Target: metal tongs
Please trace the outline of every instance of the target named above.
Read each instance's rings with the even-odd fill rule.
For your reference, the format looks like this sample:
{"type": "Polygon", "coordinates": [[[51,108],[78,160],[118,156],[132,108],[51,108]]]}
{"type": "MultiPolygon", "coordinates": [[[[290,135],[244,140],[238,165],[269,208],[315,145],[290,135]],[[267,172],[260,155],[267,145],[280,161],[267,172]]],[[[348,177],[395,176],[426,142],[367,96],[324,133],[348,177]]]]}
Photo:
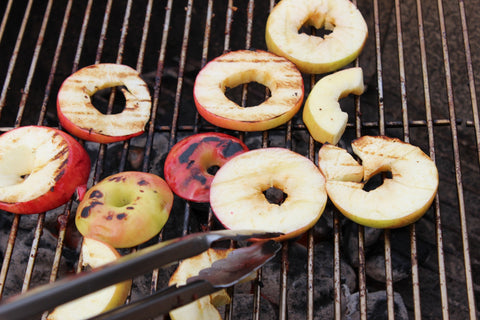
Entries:
{"type": "MultiPolygon", "coordinates": [[[[8,299],[0,305],[0,320],[30,319],[52,309],[57,306],[109,286],[146,273],[152,270],[180,260],[195,256],[207,250],[215,242],[226,240],[243,241],[250,239],[267,239],[276,237],[281,234],[265,232],[220,230],[211,232],[191,234],[183,237],[159,243],[124,256],[113,262],[101,267],[59,280],[53,283],[35,288],[21,295],[8,299]]],[[[188,279],[186,284],[182,286],[171,286],[160,290],[151,295],[107,312],[91,319],[146,319],[167,313],[171,310],[191,302],[199,298],[235,284],[249,275],[274,257],[282,245],[272,240],[255,242],[248,246],[233,250],[227,258],[216,261],[210,268],[201,270],[198,276],[188,279]]]]}

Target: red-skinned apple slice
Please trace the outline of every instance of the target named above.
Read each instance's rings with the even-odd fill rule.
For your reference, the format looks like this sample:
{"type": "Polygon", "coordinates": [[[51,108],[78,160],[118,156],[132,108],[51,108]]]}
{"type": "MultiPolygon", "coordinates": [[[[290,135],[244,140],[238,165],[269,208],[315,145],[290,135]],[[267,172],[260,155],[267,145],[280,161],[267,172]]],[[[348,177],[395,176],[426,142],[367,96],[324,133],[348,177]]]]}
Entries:
{"type": "MultiPolygon", "coordinates": [[[[222,318],[220,314],[216,308],[229,303],[230,301],[230,297],[225,289],[222,290],[201,298],[181,307],[171,311],[170,316],[172,320],[180,320],[184,319],[195,320],[221,320],[222,318]]],[[[210,267],[215,261],[226,258],[233,249],[213,249],[211,248],[199,255],[183,260],[169,280],[169,286],[174,285],[180,286],[185,284],[188,278],[198,275],[201,270],[210,267]]]]}
{"type": "Polygon", "coordinates": [[[42,126],[27,126],[17,128],[7,132],[0,136],[0,209],[14,213],[25,214],[41,213],[55,208],[67,202],[78,188],[85,188],[90,172],[90,159],[84,148],[72,137],[66,133],[56,129],[42,126]]]}
{"type": "Polygon", "coordinates": [[[240,50],[227,53],[209,62],[199,73],[195,81],[194,90],[194,100],[198,111],[206,120],[215,125],[227,129],[245,131],[261,131],[273,128],[285,123],[293,117],[300,108],[303,101],[304,92],[303,79],[295,65],[286,59],[265,51],[240,50]],[[269,88],[272,95],[262,103],[258,105],[243,108],[225,96],[226,88],[233,88],[250,82],[257,82],[269,88]]]}
{"type": "Polygon", "coordinates": [[[158,176],[150,173],[130,171],[110,175],[89,189],[78,206],[75,220],[77,228],[82,235],[103,241],[117,248],[126,248],[136,246],[147,241],[160,232],[168,219],[173,202],[173,194],[166,182],[158,176]]]}
{"type": "Polygon", "coordinates": [[[361,160],[361,165],[344,149],[327,144],[323,145],[319,152],[319,166],[327,181],[326,185],[328,196],[336,207],[347,217],[360,224],[375,228],[399,228],[415,222],[425,213],[430,206],[435,196],[438,186],[438,171],[433,161],[419,148],[395,138],[391,138],[383,136],[364,136],[352,142],[352,150],[361,160]],[[369,191],[364,190],[365,184],[371,177],[382,172],[391,172],[392,178],[385,178],[381,186],[369,191]]]}
{"type": "MultiPolygon", "coordinates": [[[[74,320],[86,319],[90,318],[124,304],[128,296],[132,283],[131,279],[105,288],[57,307],[47,317],[48,320],[63,320],[67,319],[74,320]]],[[[120,254],[111,246],[103,242],[90,238],[84,238],[82,246],[82,266],[85,268],[90,268],[94,269],[114,261],[120,257],[120,254]]]]}
{"type": "Polygon", "coordinates": [[[280,232],[284,234],[276,239],[280,240],[295,237],[306,231],[316,223],[322,214],[327,200],[324,177],[313,162],[299,154],[284,148],[265,148],[248,151],[233,158],[217,171],[212,183],[210,193],[210,204],[215,215],[218,219],[227,229],[240,230],[262,230],[274,232],[280,232]],[[275,198],[272,194],[277,194],[275,198]]]}
{"type": "Polygon", "coordinates": [[[269,50],[292,61],[301,72],[317,74],[331,72],[341,68],[354,60],[362,50],[368,34],[367,25],[360,12],[349,0],[281,0],[273,9],[268,18],[266,28],[266,43],[269,50]],[[323,28],[332,32],[321,37],[298,32],[305,25],[310,25],[318,29],[323,28]]]}
{"type": "Polygon", "coordinates": [[[209,202],[210,186],[214,176],[215,170],[224,165],[228,160],[237,155],[248,150],[247,146],[239,139],[226,134],[210,132],[190,136],[182,140],[173,146],[166,158],[164,169],[165,178],[174,193],[187,200],[195,202],[209,202]]]}
{"type": "Polygon", "coordinates": [[[303,120],[313,138],[317,141],[323,143],[337,144],[344,132],[348,121],[348,114],[342,111],[338,100],[346,96],[351,93],[358,95],[362,94],[364,90],[363,77],[363,73],[361,68],[357,67],[342,70],[326,76],[317,82],[308,96],[303,111],[303,120]]]}
{"type": "Polygon", "coordinates": [[[105,63],[88,66],[79,70],[67,78],[63,83],[58,93],[57,100],[57,112],[61,125],[68,131],[81,139],[103,143],[107,143],[125,140],[143,133],[146,123],[150,120],[151,98],[147,85],[140,77],[137,71],[125,65],[105,63]],[[91,101],[91,96],[99,90],[116,86],[126,86],[122,91],[125,97],[125,108],[121,113],[113,114],[102,114],[94,107],[91,101]]]}

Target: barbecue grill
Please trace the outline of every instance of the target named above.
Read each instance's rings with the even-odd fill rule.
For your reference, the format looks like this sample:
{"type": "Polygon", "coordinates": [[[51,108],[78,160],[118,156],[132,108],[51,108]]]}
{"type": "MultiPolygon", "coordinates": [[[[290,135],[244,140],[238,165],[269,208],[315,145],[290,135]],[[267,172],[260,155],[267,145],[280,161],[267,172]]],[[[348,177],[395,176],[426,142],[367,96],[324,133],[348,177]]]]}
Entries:
{"type": "MultiPolygon", "coordinates": [[[[223,309],[225,319],[317,319],[321,318],[400,319],[477,319],[478,280],[475,270],[480,267],[478,250],[470,250],[478,241],[477,213],[480,206],[480,126],[477,102],[479,56],[479,21],[476,1],[356,0],[356,4],[364,16],[369,28],[369,37],[361,55],[353,64],[363,68],[367,90],[360,98],[347,97],[341,101],[342,108],[349,113],[349,123],[340,145],[348,148],[352,139],[367,134],[397,137],[420,147],[436,161],[440,176],[439,192],[431,208],[421,220],[408,227],[392,230],[378,230],[359,226],[347,220],[329,203],[318,224],[301,239],[283,243],[281,254],[261,270],[255,282],[238,285],[231,289],[232,303],[223,309]]],[[[89,187],[111,173],[128,170],[149,171],[163,176],[163,162],[168,151],[181,138],[203,131],[224,131],[204,121],[196,112],[192,96],[194,77],[208,61],[229,50],[246,49],[266,49],[264,34],[266,20],[276,1],[152,0],[83,1],[63,0],[1,1],[0,62],[0,131],[5,132],[18,126],[33,125],[59,126],[55,108],[57,90],[65,78],[81,67],[102,62],[122,63],[137,69],[151,88],[153,106],[151,120],[144,135],[126,142],[103,145],[82,141],[93,161],[89,187]]],[[[80,239],[73,222],[77,202],[73,200],[62,207],[40,215],[24,216],[1,213],[0,249],[3,259],[0,274],[0,294],[3,299],[57,279],[75,271],[80,239]]],[[[309,135],[299,113],[287,124],[266,132],[227,132],[244,140],[251,149],[272,146],[289,148],[315,161],[320,147],[309,135]]],[[[207,205],[190,203],[176,198],[169,221],[160,235],[145,245],[199,231],[222,229],[207,205]]],[[[135,279],[130,300],[145,296],[166,285],[171,267],[135,279]]],[[[265,88],[255,83],[231,89],[228,96],[244,106],[254,105],[267,97],[265,88]]],[[[104,112],[121,112],[122,95],[109,92],[94,95],[94,104],[104,112]]],[[[306,94],[321,76],[304,74],[306,94]]],[[[322,32],[305,25],[299,32],[316,34],[322,32]]]]}

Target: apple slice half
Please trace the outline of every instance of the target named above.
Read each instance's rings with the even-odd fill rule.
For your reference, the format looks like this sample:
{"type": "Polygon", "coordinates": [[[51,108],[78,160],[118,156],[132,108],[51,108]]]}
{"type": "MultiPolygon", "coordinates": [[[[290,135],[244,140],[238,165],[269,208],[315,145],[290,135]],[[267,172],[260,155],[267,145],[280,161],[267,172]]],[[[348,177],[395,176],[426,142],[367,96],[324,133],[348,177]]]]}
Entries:
{"type": "MultiPolygon", "coordinates": [[[[107,311],[124,304],[128,296],[131,286],[131,279],[127,281],[114,285],[105,288],[57,307],[47,317],[48,320],[63,320],[67,319],[76,320],[87,319],[107,311]]],[[[82,254],[83,262],[82,264],[84,268],[97,268],[118,259],[120,255],[113,247],[103,242],[90,238],[84,238],[82,246],[82,254]]]]}
{"type": "Polygon", "coordinates": [[[55,208],[67,202],[78,188],[86,189],[86,184],[89,176],[91,163],[88,155],[84,148],[72,137],[66,133],[56,129],[42,126],[27,126],[14,129],[5,133],[0,136],[0,209],[14,213],[25,214],[41,213],[55,208]]]}
{"type": "Polygon", "coordinates": [[[368,34],[367,24],[359,10],[348,0],[281,0],[273,9],[268,18],[266,28],[266,43],[269,50],[292,61],[302,72],[316,74],[332,72],[346,65],[354,60],[362,50],[368,34]],[[332,32],[321,37],[298,32],[303,25],[311,25],[318,29],[323,28],[332,32]]]}
{"type": "MultiPolygon", "coordinates": [[[[216,308],[226,304],[230,303],[230,297],[225,289],[223,289],[211,294],[203,297],[170,312],[170,316],[172,320],[181,320],[185,319],[194,320],[221,320],[222,318],[220,314],[216,308]]],[[[198,275],[201,270],[210,267],[215,261],[226,258],[233,249],[210,249],[196,256],[183,260],[170,278],[169,285],[175,285],[179,286],[185,284],[188,278],[198,275]]]]}
{"type": "Polygon", "coordinates": [[[265,148],[248,151],[237,156],[230,160],[218,170],[212,182],[210,193],[210,204],[215,215],[218,219],[227,229],[238,230],[260,230],[284,233],[275,240],[292,238],[304,233],[316,223],[322,214],[327,200],[324,177],[313,162],[298,153],[282,148],[265,148]]]}
{"type": "Polygon", "coordinates": [[[344,132],[348,121],[348,114],[342,111],[338,100],[352,93],[356,95],[361,95],[364,90],[363,73],[361,68],[357,67],[338,71],[323,78],[317,82],[308,96],[303,111],[303,120],[313,138],[317,141],[323,143],[337,144],[344,132]]]}
{"type": "Polygon", "coordinates": [[[352,150],[361,160],[361,165],[344,149],[327,144],[323,145],[319,152],[319,165],[320,169],[327,179],[326,186],[328,195],[333,204],[348,218],[362,225],[375,228],[399,228],[410,224],[421,218],[430,206],[436,194],[438,186],[438,172],[434,162],[419,148],[395,138],[391,138],[383,136],[364,136],[352,142],[352,150]],[[370,191],[363,190],[366,182],[377,174],[384,172],[390,172],[393,178],[385,178],[380,186],[370,191]]]}
{"type": "Polygon", "coordinates": [[[61,86],[57,97],[57,112],[60,122],[65,129],[81,139],[102,143],[107,143],[125,140],[143,133],[146,123],[150,120],[151,98],[147,85],[140,77],[137,71],[128,66],[119,64],[103,63],[82,68],[68,77],[61,86]],[[115,114],[103,114],[95,108],[91,101],[91,96],[99,90],[116,86],[126,86],[122,91],[125,97],[125,107],[122,112],[115,114]]]}

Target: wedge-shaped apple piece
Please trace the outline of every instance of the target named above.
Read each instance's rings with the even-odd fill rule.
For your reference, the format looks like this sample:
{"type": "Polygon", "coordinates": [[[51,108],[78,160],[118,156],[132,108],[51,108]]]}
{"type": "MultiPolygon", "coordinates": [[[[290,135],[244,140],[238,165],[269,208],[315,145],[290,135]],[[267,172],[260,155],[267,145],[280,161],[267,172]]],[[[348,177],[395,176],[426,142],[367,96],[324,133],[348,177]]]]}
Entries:
{"type": "MultiPolygon", "coordinates": [[[[131,281],[130,280],[114,285],[113,285],[57,307],[47,317],[48,320],[66,320],[64,319],[74,320],[87,319],[124,304],[128,295],[131,285],[131,281]]],[[[82,248],[83,268],[96,268],[113,261],[120,257],[119,253],[111,246],[103,242],[90,238],[84,238],[82,248]]]]}
{"type": "Polygon", "coordinates": [[[308,96],[304,107],[303,116],[303,120],[313,138],[317,141],[323,143],[337,144],[344,132],[348,121],[348,114],[342,111],[338,100],[350,94],[361,95],[364,90],[363,73],[361,68],[355,67],[336,72],[323,78],[317,82],[308,96]]]}
{"type": "Polygon", "coordinates": [[[362,50],[368,34],[368,29],[361,13],[350,0],[282,0],[274,8],[268,18],[266,28],[266,43],[269,50],[292,61],[301,72],[317,74],[335,71],[353,61],[362,50]],[[305,25],[309,25],[319,29],[323,28],[331,32],[321,37],[298,32],[305,25]]]}
{"type": "Polygon", "coordinates": [[[383,136],[364,136],[352,142],[352,150],[361,160],[362,165],[358,164],[346,150],[330,145],[323,145],[319,152],[319,167],[327,179],[326,186],[328,195],[332,202],[345,216],[362,225],[377,228],[396,228],[405,226],[418,220],[429,208],[435,196],[438,186],[438,171],[433,161],[419,148],[395,138],[391,138],[383,136]],[[392,178],[385,178],[382,184],[373,190],[368,191],[364,190],[365,183],[375,175],[382,172],[391,172],[392,178]],[[363,166],[363,178],[360,173],[363,166]]]}
{"type": "MultiPolygon", "coordinates": [[[[174,320],[182,320],[186,319],[193,320],[221,320],[222,318],[216,307],[218,307],[230,303],[230,297],[225,289],[221,290],[208,296],[205,296],[170,312],[170,317],[174,320]]],[[[226,258],[233,249],[208,249],[208,250],[199,255],[187,259],[182,261],[170,279],[169,285],[184,285],[188,279],[199,274],[200,270],[210,267],[215,261],[226,258]]]]}
{"type": "Polygon", "coordinates": [[[234,230],[261,230],[284,233],[276,240],[291,238],[301,235],[315,224],[323,213],[327,199],[324,177],[313,162],[298,153],[282,148],[264,148],[245,152],[231,159],[217,171],[212,183],[210,193],[210,204],[215,215],[226,228],[234,230]]]}

